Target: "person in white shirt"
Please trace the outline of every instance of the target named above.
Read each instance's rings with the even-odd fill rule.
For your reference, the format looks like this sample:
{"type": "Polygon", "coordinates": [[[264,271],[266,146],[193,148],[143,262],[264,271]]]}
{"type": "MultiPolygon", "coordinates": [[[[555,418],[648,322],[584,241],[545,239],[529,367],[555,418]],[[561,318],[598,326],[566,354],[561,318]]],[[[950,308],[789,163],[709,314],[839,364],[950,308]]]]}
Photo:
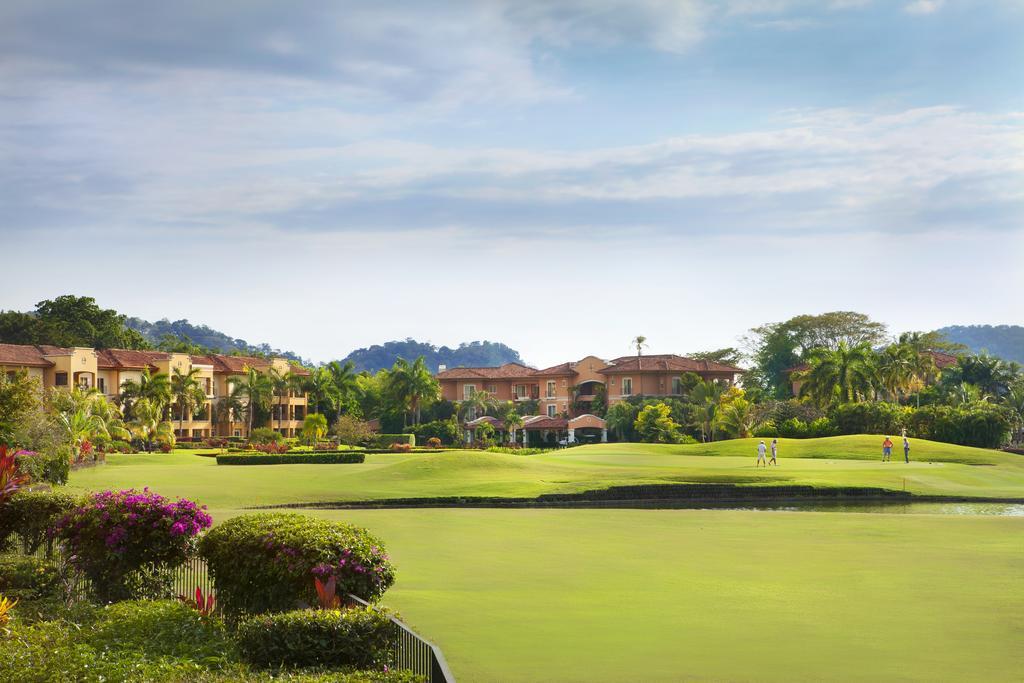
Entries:
{"type": "Polygon", "coordinates": [[[757,461],[755,466],[760,466],[763,462],[767,468],[766,454],[767,448],[764,441],[762,439],[758,446],[758,452],[757,461]]]}
{"type": "Polygon", "coordinates": [[[771,443],[771,457],[768,462],[768,466],[769,465],[773,464],[777,466],[777,457],[778,439],[773,439],[771,443]]]}

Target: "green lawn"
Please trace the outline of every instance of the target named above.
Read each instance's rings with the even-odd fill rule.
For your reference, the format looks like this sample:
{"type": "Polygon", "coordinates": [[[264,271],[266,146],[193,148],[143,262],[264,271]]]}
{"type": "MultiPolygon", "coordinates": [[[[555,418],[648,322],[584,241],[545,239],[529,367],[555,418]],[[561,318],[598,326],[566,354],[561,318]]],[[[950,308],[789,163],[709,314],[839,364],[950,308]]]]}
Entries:
{"type": "MultiPolygon", "coordinates": [[[[401,510],[329,511],[309,513],[366,526],[385,539],[398,570],[398,581],[383,600],[443,649],[459,681],[875,681],[917,680],[1018,681],[1024,668],[1024,542],[1024,519],[1007,517],[661,510],[401,510]]],[[[214,510],[217,520],[233,513],[214,510]]]]}
{"type": "Polygon", "coordinates": [[[193,497],[213,507],[233,508],[283,503],[461,495],[476,496],[533,496],[544,493],[584,491],[622,484],[701,482],[734,482],[754,485],[807,484],[817,486],[871,486],[935,495],[1024,498],[1024,457],[992,451],[914,440],[913,461],[907,466],[898,454],[889,464],[879,460],[881,436],[848,436],[825,439],[782,441],[779,468],[755,468],[756,440],[726,441],[708,445],[666,446],[635,444],[605,444],[575,448],[539,456],[519,456],[469,451],[444,452],[435,454],[369,455],[362,465],[291,465],[226,467],[187,451],[170,454],[110,456],[105,466],[77,471],[72,476],[71,486],[92,489],[149,486],[167,495],[193,497]]]}
{"type": "MultiPolygon", "coordinates": [[[[740,681],[1019,680],[1024,667],[1024,541],[1024,518],[914,514],[657,510],[562,510],[400,509],[313,511],[309,514],[366,525],[385,540],[398,569],[398,583],[385,597],[414,627],[442,646],[460,681],[648,681],[671,680],[740,681]]],[[[754,468],[755,440],[689,446],[599,445],[528,457],[471,452],[369,456],[363,465],[296,465],[225,467],[193,454],[113,456],[107,465],[74,472],[71,483],[76,488],[149,487],[168,496],[189,496],[209,505],[218,522],[258,504],[443,495],[526,495],[600,488],[618,484],[718,481],[757,485],[880,486],[931,494],[1024,498],[1024,457],[915,440],[912,464],[879,462],[879,436],[783,442],[779,469],[754,468]]]]}

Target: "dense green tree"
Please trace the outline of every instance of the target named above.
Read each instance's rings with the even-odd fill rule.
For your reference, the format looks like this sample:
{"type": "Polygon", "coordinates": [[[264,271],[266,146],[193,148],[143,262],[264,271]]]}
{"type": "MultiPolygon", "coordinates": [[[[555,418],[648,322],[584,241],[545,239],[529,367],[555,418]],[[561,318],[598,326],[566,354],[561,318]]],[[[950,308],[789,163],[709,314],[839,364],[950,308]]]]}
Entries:
{"type": "Polygon", "coordinates": [[[717,423],[717,413],[720,400],[725,388],[717,382],[702,380],[693,387],[689,394],[689,424],[695,427],[699,431],[702,442],[715,441],[715,431],[717,423]]]}
{"type": "Polygon", "coordinates": [[[146,398],[139,398],[134,405],[134,415],[129,424],[129,428],[133,434],[143,442],[146,451],[151,451],[155,442],[174,443],[173,428],[169,422],[163,419],[163,409],[146,398]]]}
{"type": "Polygon", "coordinates": [[[93,298],[64,295],[51,300],[45,300],[38,303],[33,314],[28,314],[9,311],[0,313],[0,342],[23,344],[51,344],[64,347],[77,346],[100,348],[115,348],[144,349],[150,346],[143,336],[126,325],[126,317],[111,309],[101,309],[93,298]]]}
{"type": "Polygon", "coordinates": [[[633,435],[635,422],[639,411],[638,407],[627,401],[620,401],[609,408],[606,414],[605,419],[608,427],[617,437],[620,441],[625,441],[631,439],[633,435]]]}
{"type": "Polygon", "coordinates": [[[743,360],[743,355],[741,351],[734,347],[727,347],[715,350],[702,352],[692,352],[687,355],[688,357],[699,360],[705,360],[735,367],[739,367],[743,360]]]}
{"type": "Polygon", "coordinates": [[[873,365],[874,357],[870,346],[866,343],[851,347],[845,342],[840,342],[837,348],[819,348],[811,350],[808,356],[809,368],[798,375],[797,379],[802,382],[800,396],[809,396],[820,406],[858,401],[870,398],[875,385],[875,369],[873,365]]]}
{"type": "Polygon", "coordinates": [[[313,445],[324,438],[328,431],[328,422],[325,415],[318,413],[308,413],[305,418],[302,429],[302,435],[305,442],[313,445]]]}
{"type": "Polygon", "coordinates": [[[161,373],[151,374],[148,369],[144,369],[138,381],[130,379],[124,381],[121,386],[119,399],[127,417],[132,417],[134,413],[134,404],[141,399],[146,399],[152,406],[163,412],[170,402],[172,395],[170,380],[166,374],[161,373]]]}
{"type": "Polygon", "coordinates": [[[812,349],[821,348],[836,351],[841,343],[849,348],[861,345],[876,346],[885,340],[887,327],[883,324],[872,320],[864,314],[846,311],[837,311],[814,315],[800,315],[783,322],[766,324],[752,329],[744,340],[749,355],[754,363],[754,368],[744,378],[745,384],[758,385],[779,399],[790,396],[790,370],[805,360],[812,349]]]}
{"type": "Polygon", "coordinates": [[[9,376],[6,372],[0,372],[0,444],[5,444],[13,442],[15,433],[28,414],[40,410],[41,390],[39,382],[28,375],[26,371],[20,370],[9,376]]]}
{"type": "Polygon", "coordinates": [[[332,361],[325,366],[330,374],[337,392],[336,419],[340,416],[347,406],[350,411],[354,403],[359,390],[354,362],[350,361],[332,361]]]}
{"type": "Polygon", "coordinates": [[[654,403],[645,406],[638,414],[634,424],[634,429],[639,438],[648,443],[677,443],[681,437],[679,426],[671,417],[671,408],[664,403],[654,403]]]}
{"type": "Polygon", "coordinates": [[[423,406],[437,400],[440,396],[440,386],[427,367],[423,357],[419,357],[412,364],[400,357],[395,363],[389,375],[388,391],[390,398],[406,412],[412,413],[414,424],[419,424],[423,406]]]}

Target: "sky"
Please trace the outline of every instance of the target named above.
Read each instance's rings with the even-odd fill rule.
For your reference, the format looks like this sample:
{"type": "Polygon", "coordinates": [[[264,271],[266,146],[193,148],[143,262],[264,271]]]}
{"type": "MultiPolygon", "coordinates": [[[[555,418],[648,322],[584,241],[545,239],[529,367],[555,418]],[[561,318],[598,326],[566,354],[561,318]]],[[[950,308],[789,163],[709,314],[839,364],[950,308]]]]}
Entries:
{"type": "Polygon", "coordinates": [[[540,367],[593,354],[610,358],[626,354],[635,335],[647,336],[652,353],[683,353],[733,345],[750,327],[804,313],[858,309],[890,325],[893,332],[975,323],[1021,324],[1024,310],[1024,0],[478,0],[471,2],[345,2],[321,0],[140,3],[133,0],[5,0],[0,10],[0,309],[30,310],[40,300],[66,293],[94,296],[101,305],[147,319],[185,319],[323,362],[356,348],[406,337],[448,345],[481,339],[505,342],[540,367]]]}

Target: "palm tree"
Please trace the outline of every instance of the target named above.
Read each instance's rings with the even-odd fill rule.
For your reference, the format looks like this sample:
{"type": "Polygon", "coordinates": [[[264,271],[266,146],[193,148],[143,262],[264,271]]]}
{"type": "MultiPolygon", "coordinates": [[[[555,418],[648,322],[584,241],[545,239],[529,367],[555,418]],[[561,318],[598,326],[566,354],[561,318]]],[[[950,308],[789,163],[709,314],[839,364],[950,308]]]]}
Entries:
{"type": "Polygon", "coordinates": [[[605,417],[607,426],[610,429],[617,435],[620,441],[624,440],[627,433],[631,432],[637,416],[637,409],[633,404],[623,401],[615,404],[609,408],[605,417]]]}
{"type": "Polygon", "coordinates": [[[163,420],[162,409],[156,404],[145,398],[137,399],[134,408],[134,417],[130,424],[131,431],[144,442],[146,451],[151,451],[153,442],[157,440],[174,443],[173,429],[170,422],[163,420]]]}
{"type": "Polygon", "coordinates": [[[725,406],[720,406],[715,417],[718,424],[728,433],[739,438],[748,438],[754,426],[753,404],[744,398],[740,397],[729,401],[725,406]]]}
{"type": "Polygon", "coordinates": [[[917,375],[920,364],[921,354],[908,344],[892,344],[884,349],[879,355],[877,362],[878,377],[881,385],[891,397],[899,400],[910,386],[917,375]]]}
{"type": "Polygon", "coordinates": [[[706,380],[701,380],[695,384],[689,395],[691,406],[690,419],[691,425],[700,429],[702,441],[707,441],[709,436],[712,442],[715,438],[715,430],[718,405],[724,390],[723,386],[717,382],[706,380]]]}
{"type": "Polygon", "coordinates": [[[638,360],[637,369],[639,370],[641,366],[641,357],[643,348],[647,347],[646,340],[648,339],[644,336],[638,335],[631,341],[631,345],[635,346],[637,353],[637,362],[638,360]]]}
{"type": "Polygon", "coordinates": [[[275,419],[276,414],[277,426],[277,430],[281,432],[281,424],[286,403],[288,392],[292,388],[291,373],[283,373],[274,368],[270,368],[267,376],[271,387],[272,396],[276,399],[276,403],[271,406],[271,420],[275,419]]]}
{"type": "Polygon", "coordinates": [[[474,419],[494,410],[496,406],[496,401],[492,395],[485,391],[475,391],[458,405],[460,414],[464,419],[472,414],[474,419]]]}
{"type": "Polygon", "coordinates": [[[66,441],[71,445],[73,454],[76,461],[80,460],[82,449],[86,441],[104,443],[113,438],[129,438],[130,434],[125,428],[119,412],[101,393],[94,389],[82,391],[76,387],[68,391],[64,391],[51,395],[50,406],[53,411],[56,424],[66,441]]]}
{"type": "Polygon", "coordinates": [[[506,406],[504,411],[502,417],[508,436],[509,443],[514,444],[516,443],[515,435],[516,429],[520,428],[523,424],[523,420],[516,409],[514,402],[509,401],[506,406]]]}
{"type": "Polygon", "coordinates": [[[795,373],[794,377],[803,383],[800,388],[800,396],[810,395],[819,406],[825,407],[835,402],[842,403],[855,402],[867,396],[875,386],[873,360],[873,352],[868,344],[863,344],[852,347],[841,341],[835,350],[824,348],[817,348],[810,351],[808,358],[809,368],[803,372],[795,373]]]}
{"type": "Polygon", "coordinates": [[[163,373],[151,374],[149,369],[143,369],[139,381],[129,379],[124,381],[121,386],[120,399],[128,414],[133,413],[135,400],[146,399],[162,411],[164,407],[168,405],[172,396],[171,386],[169,377],[163,373]]]}
{"type": "Polygon", "coordinates": [[[172,372],[170,380],[170,388],[173,402],[178,409],[179,426],[178,431],[179,435],[184,436],[183,429],[183,423],[186,412],[191,415],[198,407],[205,405],[206,399],[205,390],[198,378],[200,372],[199,368],[193,368],[187,372],[183,372],[180,368],[175,367],[172,372]]]}
{"type": "MultiPolygon", "coordinates": [[[[424,357],[420,356],[411,364],[403,358],[399,358],[395,363],[389,375],[389,392],[394,400],[402,407],[404,413],[412,411],[414,418],[414,424],[419,424],[422,406],[437,399],[440,392],[439,386],[425,365],[424,357]]],[[[403,413],[403,422],[406,417],[403,413]]]]}
{"type": "Polygon", "coordinates": [[[324,367],[317,367],[308,378],[296,380],[314,403],[315,412],[324,413],[322,409],[324,405],[332,409],[339,403],[340,396],[330,371],[324,367]]]}
{"type": "Polygon", "coordinates": [[[268,376],[261,373],[249,366],[243,366],[245,374],[231,378],[232,389],[230,394],[241,403],[243,399],[247,418],[247,435],[252,433],[254,413],[256,408],[266,408],[273,392],[273,386],[268,376]]]}
{"type": "Polygon", "coordinates": [[[302,430],[302,434],[305,441],[311,444],[315,444],[327,434],[328,428],[327,418],[323,414],[317,413],[310,413],[305,418],[302,430]]]}
{"type": "Polygon", "coordinates": [[[355,371],[355,364],[351,361],[347,361],[343,364],[338,361],[333,361],[327,364],[327,369],[330,374],[339,398],[337,404],[335,420],[341,416],[342,409],[348,399],[358,392],[358,383],[357,379],[358,375],[355,371]]]}

